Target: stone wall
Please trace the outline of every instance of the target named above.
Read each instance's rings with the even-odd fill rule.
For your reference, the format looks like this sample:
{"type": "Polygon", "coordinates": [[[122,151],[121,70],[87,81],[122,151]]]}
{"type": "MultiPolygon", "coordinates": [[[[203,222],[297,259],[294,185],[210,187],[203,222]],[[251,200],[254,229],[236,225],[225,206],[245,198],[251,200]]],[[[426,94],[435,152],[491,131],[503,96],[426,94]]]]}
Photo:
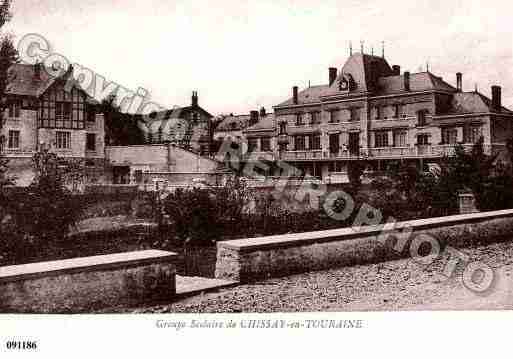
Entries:
{"type": "Polygon", "coordinates": [[[447,245],[461,247],[477,244],[484,244],[513,236],[513,210],[500,211],[453,216],[396,223],[395,231],[376,226],[361,227],[357,230],[352,228],[265,237],[222,242],[218,242],[216,277],[245,282],[265,278],[337,267],[375,263],[409,257],[412,240],[423,234],[428,234],[437,240],[442,249],[447,245]],[[401,230],[407,225],[411,226],[412,233],[404,238],[404,245],[400,246],[402,250],[397,251],[394,247],[401,230]]]}
{"type": "Polygon", "coordinates": [[[0,311],[4,313],[76,313],[117,306],[133,306],[168,301],[176,295],[174,253],[152,250],[63,260],[5,267],[0,267],[0,311]]]}

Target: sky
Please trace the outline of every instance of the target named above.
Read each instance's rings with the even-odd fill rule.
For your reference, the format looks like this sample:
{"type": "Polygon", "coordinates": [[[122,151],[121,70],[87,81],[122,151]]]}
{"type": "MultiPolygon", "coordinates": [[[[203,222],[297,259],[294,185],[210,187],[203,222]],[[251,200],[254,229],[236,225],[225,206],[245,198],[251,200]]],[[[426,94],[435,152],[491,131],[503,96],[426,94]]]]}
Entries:
{"type": "Polygon", "coordinates": [[[472,91],[477,83],[479,91],[489,96],[491,85],[497,84],[503,87],[503,104],[513,109],[513,43],[511,27],[513,6],[509,1],[490,1],[488,6],[481,0],[432,0],[406,1],[354,0],[324,0],[320,3],[300,0],[210,1],[136,0],[13,0],[13,20],[4,28],[15,36],[15,42],[27,33],[37,33],[49,40],[53,51],[64,55],[71,61],[89,67],[106,78],[134,91],[141,87],[149,91],[152,100],[165,107],[189,105],[192,91],[198,91],[200,105],[214,115],[225,113],[246,113],[264,106],[269,110],[291,96],[291,88],[296,85],[302,88],[328,82],[328,68],[334,66],[340,69],[349,55],[349,41],[358,52],[361,40],[365,41],[365,52],[381,54],[381,45],[384,40],[386,60],[412,72],[425,71],[427,62],[432,72],[454,85],[456,72],[462,72],[464,90],[472,91]]]}

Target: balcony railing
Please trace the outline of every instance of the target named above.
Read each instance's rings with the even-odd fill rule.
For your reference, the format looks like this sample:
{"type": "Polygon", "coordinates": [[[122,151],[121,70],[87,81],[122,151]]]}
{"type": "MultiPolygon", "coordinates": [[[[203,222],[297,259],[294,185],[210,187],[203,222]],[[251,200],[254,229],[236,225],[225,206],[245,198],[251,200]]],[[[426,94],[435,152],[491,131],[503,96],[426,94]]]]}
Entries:
{"type": "MultiPolygon", "coordinates": [[[[390,147],[362,149],[358,152],[352,152],[345,149],[335,152],[332,150],[314,150],[275,152],[255,152],[244,155],[244,160],[262,160],[275,161],[279,159],[287,161],[301,161],[330,160],[345,160],[368,159],[421,158],[423,157],[432,158],[454,155],[455,145],[417,145],[405,147],[390,147]]],[[[483,145],[486,154],[494,154],[505,149],[505,145],[499,144],[483,145]]],[[[473,148],[473,144],[462,144],[464,150],[469,151],[473,148]]]]}
{"type": "Polygon", "coordinates": [[[288,151],[283,153],[282,158],[284,160],[310,160],[321,159],[323,158],[323,154],[322,150],[310,150],[306,151],[288,151]]]}
{"type": "MultiPolygon", "coordinates": [[[[385,158],[418,157],[434,157],[453,156],[455,153],[455,145],[450,144],[448,145],[418,145],[411,147],[397,147],[375,148],[369,149],[369,158],[385,158]]],[[[491,154],[493,149],[496,146],[488,145],[483,145],[485,154],[491,154]]],[[[473,144],[462,144],[464,151],[469,151],[473,148],[473,144]]]]}
{"type": "Polygon", "coordinates": [[[0,154],[1,154],[6,157],[31,157],[34,155],[35,151],[31,150],[21,149],[11,149],[7,148],[3,147],[5,148],[0,148],[0,154]]]}
{"type": "Polygon", "coordinates": [[[242,155],[242,159],[245,161],[254,161],[258,160],[263,161],[261,160],[268,161],[274,161],[277,159],[275,153],[273,152],[253,151],[255,152],[248,152],[242,155]]]}

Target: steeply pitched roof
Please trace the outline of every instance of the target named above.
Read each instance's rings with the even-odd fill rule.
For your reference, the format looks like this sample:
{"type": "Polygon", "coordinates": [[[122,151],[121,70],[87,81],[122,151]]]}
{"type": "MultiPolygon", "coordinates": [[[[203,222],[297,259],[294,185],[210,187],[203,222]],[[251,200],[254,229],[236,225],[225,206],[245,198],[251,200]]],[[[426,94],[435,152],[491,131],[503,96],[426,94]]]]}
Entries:
{"type": "MultiPolygon", "coordinates": [[[[331,86],[327,85],[314,86],[303,90],[298,93],[298,104],[301,105],[320,102],[323,97],[335,96],[347,93],[339,90],[339,83],[344,79],[350,78],[354,89],[349,92],[350,95],[356,95],[369,92],[375,96],[393,94],[404,92],[404,75],[394,75],[393,71],[385,59],[375,56],[358,53],[353,55],[347,60],[337,78],[331,86]]],[[[414,92],[423,91],[433,91],[456,92],[456,89],[441,78],[429,72],[422,72],[410,74],[410,91],[414,92]]],[[[292,97],[281,103],[276,107],[294,105],[292,97]]]]}
{"type": "Polygon", "coordinates": [[[345,76],[350,75],[352,78],[356,86],[355,93],[364,93],[372,90],[372,85],[373,77],[377,78],[382,77],[389,76],[393,74],[392,70],[386,60],[380,57],[365,54],[357,53],[348,58],[337,78],[330,87],[329,91],[325,95],[327,96],[340,94],[339,87],[339,83],[345,76]]]}
{"type": "MultiPolygon", "coordinates": [[[[303,90],[298,92],[298,104],[309,104],[316,103],[320,102],[320,97],[325,95],[329,89],[329,85],[320,85],[316,86],[312,86],[303,90]]],[[[293,98],[291,98],[286,101],[277,106],[286,106],[293,105],[293,98]]]]}
{"type": "Polygon", "coordinates": [[[276,129],[275,120],[275,115],[271,113],[269,113],[264,117],[260,117],[258,122],[252,126],[248,127],[245,131],[269,130],[273,130],[276,129]]]}
{"type": "MultiPolygon", "coordinates": [[[[49,73],[42,64],[38,65],[18,64],[12,64],[8,70],[8,79],[6,89],[6,94],[20,96],[38,97],[40,96],[55,83],[60,80],[66,81],[71,74],[71,69],[60,77],[49,76],[49,73]],[[36,73],[36,66],[40,66],[38,76],[36,73]]],[[[98,104],[100,103],[90,96],[81,88],[80,84],[75,81],[75,87],[82,91],[85,95],[88,103],[93,104],[98,104]]]]}
{"type": "Polygon", "coordinates": [[[8,70],[8,80],[6,88],[6,94],[13,95],[37,97],[41,95],[57,80],[55,77],[51,77],[42,65],[40,66],[39,77],[36,74],[36,68],[34,65],[18,64],[13,64],[8,70]]]}
{"type": "Polygon", "coordinates": [[[148,115],[150,121],[157,121],[175,119],[184,119],[183,116],[185,113],[194,109],[197,109],[202,112],[210,118],[214,117],[200,106],[195,107],[193,106],[187,106],[185,107],[175,107],[175,108],[159,112],[155,112],[148,115]]]}
{"type": "Polygon", "coordinates": [[[218,125],[215,130],[218,131],[231,131],[242,130],[248,127],[250,119],[250,114],[246,115],[231,115],[224,117],[218,125]]]}
{"type": "MultiPolygon", "coordinates": [[[[449,111],[445,114],[449,115],[456,114],[483,113],[492,111],[492,102],[489,98],[478,92],[461,92],[455,93],[452,99],[451,104],[449,111]]],[[[500,113],[509,114],[513,114],[512,111],[502,106],[500,113]]]]}
{"type": "MultiPolygon", "coordinates": [[[[455,88],[430,72],[423,72],[417,73],[410,74],[410,91],[414,92],[427,91],[433,91],[456,92],[455,88]]],[[[397,75],[378,78],[378,87],[376,95],[385,95],[399,93],[405,91],[404,86],[404,75],[397,75]]]]}

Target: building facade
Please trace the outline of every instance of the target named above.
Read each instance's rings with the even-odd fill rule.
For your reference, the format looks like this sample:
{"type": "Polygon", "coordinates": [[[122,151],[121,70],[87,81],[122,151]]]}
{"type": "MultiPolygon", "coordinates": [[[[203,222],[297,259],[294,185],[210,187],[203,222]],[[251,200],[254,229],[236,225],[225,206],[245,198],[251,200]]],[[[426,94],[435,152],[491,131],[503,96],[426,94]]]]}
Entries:
{"type": "Polygon", "coordinates": [[[2,127],[3,142],[0,147],[3,155],[9,159],[9,169],[19,185],[25,186],[30,184],[34,177],[32,158],[35,152],[42,146],[49,148],[61,158],[68,161],[80,161],[85,165],[86,178],[90,181],[96,181],[103,175],[105,154],[104,147],[104,124],[103,115],[97,113],[97,102],[72,81],[72,67],[60,77],[52,77],[42,64],[31,65],[15,64],[8,70],[8,80],[6,91],[7,108],[4,113],[4,123],[2,127]]]}
{"type": "Polygon", "coordinates": [[[108,164],[106,173],[109,183],[139,185],[141,189],[151,189],[155,181],[163,182],[161,188],[186,186],[199,180],[214,185],[221,184],[229,174],[222,163],[171,144],[155,144],[124,146],[107,146],[106,155],[108,164]]]}
{"type": "Polygon", "coordinates": [[[166,111],[153,113],[149,115],[149,121],[145,124],[149,131],[147,131],[147,143],[156,144],[170,143],[188,150],[204,155],[210,154],[212,146],[214,129],[212,122],[213,116],[199,105],[197,92],[193,92],[192,97],[191,105],[184,107],[176,107],[166,111]]]}
{"type": "Polygon", "coordinates": [[[256,124],[261,120],[265,119],[269,115],[263,106],[259,111],[252,111],[248,114],[237,115],[229,114],[231,115],[222,116],[218,119],[218,123],[214,131],[214,140],[221,142],[228,140],[240,144],[245,143],[245,130],[250,127],[256,124]]]}
{"type": "MultiPolygon", "coordinates": [[[[461,73],[456,74],[456,88],[429,71],[417,73],[401,72],[399,66],[390,66],[385,58],[358,53],[349,57],[340,72],[335,68],[329,68],[327,85],[312,86],[300,91],[297,87],[293,87],[291,98],[274,107],[273,121],[262,121],[244,131],[249,146],[244,160],[285,161],[297,169],[297,175],[314,176],[328,182],[347,182],[348,165],[354,160],[365,160],[369,170],[384,170],[390,161],[408,161],[426,169],[438,163],[442,157],[452,154],[457,143],[470,148],[482,135],[486,153],[505,153],[506,139],[513,137],[513,112],[501,105],[501,87],[492,86],[492,100],[477,91],[463,92],[463,77],[461,73]]],[[[279,169],[271,168],[268,174],[277,176],[279,169]]]]}

